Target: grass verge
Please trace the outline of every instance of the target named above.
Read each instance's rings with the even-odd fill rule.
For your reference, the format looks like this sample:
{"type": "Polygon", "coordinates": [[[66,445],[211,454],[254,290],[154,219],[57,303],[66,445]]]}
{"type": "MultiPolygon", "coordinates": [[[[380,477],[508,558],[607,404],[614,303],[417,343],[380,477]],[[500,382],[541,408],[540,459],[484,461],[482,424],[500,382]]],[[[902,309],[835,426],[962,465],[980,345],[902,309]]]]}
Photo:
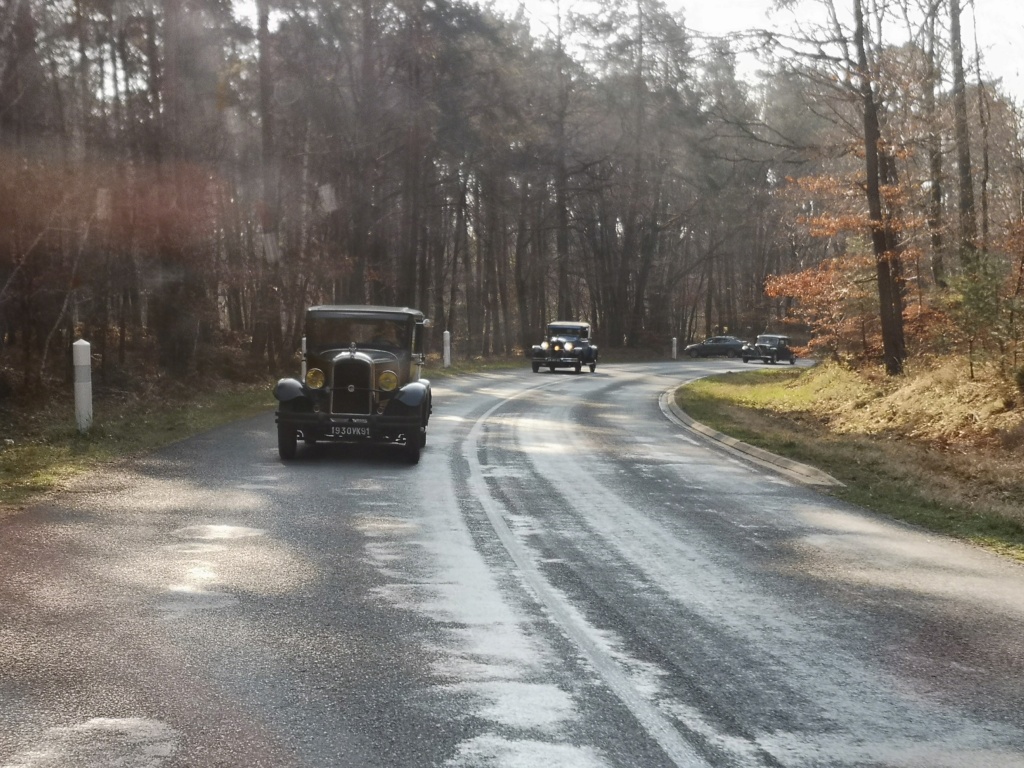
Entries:
{"type": "Polygon", "coordinates": [[[272,409],[274,404],[270,382],[248,385],[225,385],[214,390],[198,392],[193,389],[165,389],[131,393],[104,393],[94,400],[93,427],[83,435],[77,430],[73,403],[66,400],[41,407],[18,404],[2,417],[0,424],[3,440],[0,450],[0,509],[10,511],[78,474],[104,463],[145,452],[212,428],[272,409]]]}
{"type": "Polygon", "coordinates": [[[1024,462],[1012,452],[970,445],[956,446],[902,434],[897,425],[874,431],[850,426],[848,417],[841,431],[836,429],[837,415],[862,408],[865,399],[880,396],[870,383],[852,381],[828,371],[762,371],[716,376],[690,383],[676,391],[676,403],[696,421],[767,451],[818,467],[846,485],[824,492],[885,515],[939,533],[963,539],[1024,562],[1024,462]]]}

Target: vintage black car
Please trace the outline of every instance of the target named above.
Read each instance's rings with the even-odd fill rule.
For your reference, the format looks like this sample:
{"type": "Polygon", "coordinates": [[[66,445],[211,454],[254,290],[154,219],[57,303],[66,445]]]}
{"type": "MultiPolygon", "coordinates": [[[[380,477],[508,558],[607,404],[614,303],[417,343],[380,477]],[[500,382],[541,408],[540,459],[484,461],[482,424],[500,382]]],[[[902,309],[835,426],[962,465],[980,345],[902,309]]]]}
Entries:
{"type": "Polygon", "coordinates": [[[541,367],[546,367],[552,372],[561,367],[573,368],[578,374],[584,365],[588,366],[591,372],[595,372],[598,359],[598,348],[591,340],[591,327],[589,323],[570,321],[556,321],[547,325],[544,341],[532,347],[531,365],[534,373],[538,372],[541,367]]]}
{"type": "Polygon", "coordinates": [[[730,336],[714,336],[697,343],[691,344],[685,347],[684,354],[692,358],[714,356],[725,356],[733,358],[742,356],[742,351],[745,345],[743,340],[730,336]]]}
{"type": "Polygon", "coordinates": [[[791,365],[795,364],[796,356],[789,345],[790,341],[788,336],[772,334],[763,334],[758,336],[754,344],[748,344],[744,346],[741,356],[744,363],[756,358],[766,363],[774,364],[780,361],[788,361],[791,365]]]}
{"type": "Polygon", "coordinates": [[[417,463],[426,440],[426,430],[433,403],[430,382],[422,378],[424,330],[430,324],[421,311],[409,308],[351,305],[313,306],[306,311],[300,378],[282,378],[273,389],[277,401],[278,450],[282,461],[295,458],[299,438],[308,444],[324,441],[367,444],[399,444],[410,463],[417,463]]]}

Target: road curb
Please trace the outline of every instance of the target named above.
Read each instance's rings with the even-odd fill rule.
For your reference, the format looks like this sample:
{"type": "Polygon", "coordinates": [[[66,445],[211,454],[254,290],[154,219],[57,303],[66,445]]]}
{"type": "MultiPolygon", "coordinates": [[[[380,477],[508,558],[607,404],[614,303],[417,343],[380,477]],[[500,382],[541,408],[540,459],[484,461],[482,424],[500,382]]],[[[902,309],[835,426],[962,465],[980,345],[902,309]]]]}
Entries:
{"type": "Polygon", "coordinates": [[[824,487],[837,487],[845,485],[830,475],[816,468],[772,453],[719,432],[693,419],[675,403],[675,387],[661,394],[659,405],[666,416],[687,429],[715,442],[726,451],[737,453],[746,458],[768,466],[803,484],[824,487]]]}

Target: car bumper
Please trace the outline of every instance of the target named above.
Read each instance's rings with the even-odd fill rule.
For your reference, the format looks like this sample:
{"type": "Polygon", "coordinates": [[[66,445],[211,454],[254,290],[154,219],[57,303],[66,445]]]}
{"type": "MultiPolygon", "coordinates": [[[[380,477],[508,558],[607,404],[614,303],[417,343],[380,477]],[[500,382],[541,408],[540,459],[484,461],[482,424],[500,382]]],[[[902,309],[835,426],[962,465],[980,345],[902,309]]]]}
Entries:
{"type": "Polygon", "coordinates": [[[583,361],[580,357],[572,356],[564,356],[560,357],[552,357],[534,358],[534,362],[539,363],[544,366],[567,367],[571,366],[582,365],[583,361]]]}
{"type": "Polygon", "coordinates": [[[298,413],[278,410],[276,414],[276,421],[279,425],[295,429],[305,441],[323,441],[357,443],[391,443],[406,439],[411,434],[419,434],[423,425],[418,416],[360,415],[332,415],[320,413],[298,413]]]}

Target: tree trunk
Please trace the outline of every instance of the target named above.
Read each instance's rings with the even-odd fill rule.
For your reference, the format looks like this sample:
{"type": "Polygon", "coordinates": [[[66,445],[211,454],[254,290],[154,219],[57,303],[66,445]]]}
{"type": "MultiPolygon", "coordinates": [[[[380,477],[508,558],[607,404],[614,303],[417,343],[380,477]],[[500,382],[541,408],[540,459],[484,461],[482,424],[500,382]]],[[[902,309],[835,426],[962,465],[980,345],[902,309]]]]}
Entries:
{"type": "Polygon", "coordinates": [[[969,138],[968,115],[960,17],[961,13],[960,0],[949,0],[950,18],[951,52],[953,71],[954,138],[956,147],[959,183],[958,197],[959,207],[959,243],[962,265],[972,271],[977,265],[977,228],[973,187],[973,177],[969,138]]]}
{"type": "Polygon", "coordinates": [[[878,104],[874,90],[874,82],[868,62],[866,34],[861,0],[855,0],[855,44],[858,60],[858,73],[863,114],[866,173],[866,190],[871,228],[871,237],[875,256],[884,357],[887,375],[901,375],[906,357],[903,314],[903,301],[899,260],[901,248],[898,233],[894,231],[885,214],[881,191],[883,165],[888,160],[882,156],[882,140],[878,104]]]}
{"type": "Polygon", "coordinates": [[[940,85],[938,68],[936,58],[936,5],[928,16],[927,61],[927,77],[924,87],[924,102],[925,118],[928,125],[927,150],[929,174],[929,195],[927,221],[930,236],[932,277],[938,287],[946,288],[946,267],[944,259],[945,242],[943,232],[943,162],[942,143],[937,105],[936,91],[940,85]]]}

